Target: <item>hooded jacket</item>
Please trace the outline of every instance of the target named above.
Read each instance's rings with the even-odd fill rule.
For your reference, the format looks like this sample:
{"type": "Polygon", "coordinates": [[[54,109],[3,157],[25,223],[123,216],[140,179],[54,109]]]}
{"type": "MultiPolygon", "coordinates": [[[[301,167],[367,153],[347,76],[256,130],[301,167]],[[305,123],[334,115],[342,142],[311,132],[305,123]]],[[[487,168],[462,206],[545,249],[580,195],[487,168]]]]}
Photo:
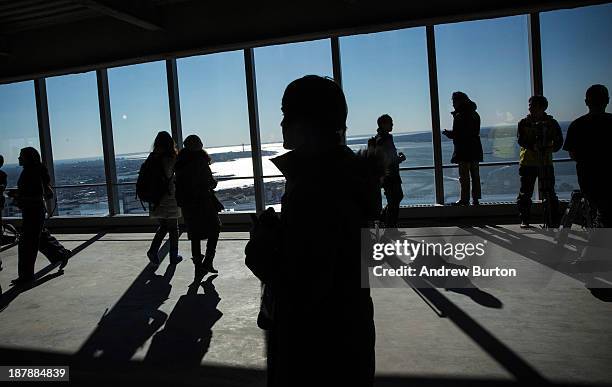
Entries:
{"type": "Polygon", "coordinates": [[[478,162],[483,161],[483,150],[480,138],[480,117],[476,111],[477,107],[473,101],[469,100],[463,104],[462,108],[456,110],[451,113],[453,116],[453,124],[452,131],[448,132],[448,137],[453,140],[454,150],[451,160],[452,163],[467,162],[478,162]]]}

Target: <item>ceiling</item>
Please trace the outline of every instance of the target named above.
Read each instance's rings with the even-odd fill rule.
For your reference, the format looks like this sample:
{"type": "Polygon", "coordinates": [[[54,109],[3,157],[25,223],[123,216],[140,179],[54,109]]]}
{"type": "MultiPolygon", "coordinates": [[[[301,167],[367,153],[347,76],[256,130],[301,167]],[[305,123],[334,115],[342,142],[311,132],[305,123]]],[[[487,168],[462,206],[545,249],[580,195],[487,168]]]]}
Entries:
{"type": "Polygon", "coordinates": [[[607,2],[603,1],[552,0],[527,1],[523,0],[419,1],[359,0],[266,0],[254,1],[161,0],[0,0],[0,83],[23,80],[154,60],[277,43],[429,24],[502,16],[607,2]]]}

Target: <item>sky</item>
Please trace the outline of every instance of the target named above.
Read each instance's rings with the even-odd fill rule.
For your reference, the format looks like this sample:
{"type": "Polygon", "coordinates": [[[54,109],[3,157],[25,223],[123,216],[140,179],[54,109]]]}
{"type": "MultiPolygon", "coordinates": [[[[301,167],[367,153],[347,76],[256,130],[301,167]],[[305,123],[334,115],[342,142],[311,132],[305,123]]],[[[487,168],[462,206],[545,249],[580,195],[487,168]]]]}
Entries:
{"type": "MultiPolygon", "coordinates": [[[[435,27],[441,128],[451,127],[451,92],[458,90],[464,91],[477,103],[483,126],[514,125],[526,114],[530,87],[527,16],[513,17],[439,25],[435,27]]],[[[343,85],[349,106],[348,135],[365,135],[375,133],[377,116],[387,113],[394,117],[396,132],[431,131],[431,124],[425,27],[344,37],[340,39],[343,85]]],[[[612,39],[612,3],[576,9],[541,13],[541,19],[544,90],[550,105],[549,112],[562,121],[571,120],[585,113],[584,92],[590,84],[599,83],[612,87],[612,54],[609,43],[612,39]]],[[[177,60],[183,134],[200,134],[206,147],[249,144],[249,134],[243,52],[236,51],[181,59],[177,60]]],[[[165,63],[161,61],[112,69],[108,70],[115,149],[117,154],[149,151],[157,130],[170,130],[165,63]]],[[[58,160],[101,156],[101,143],[95,72],[47,78],[48,101],[54,158],[58,160]]],[[[324,40],[255,48],[255,63],[261,142],[281,142],[281,97],[286,85],[295,78],[308,74],[332,76],[330,41],[324,40]]],[[[15,163],[20,148],[29,145],[38,147],[37,125],[33,81],[0,86],[0,153],[5,155],[6,163],[15,163]]]]}

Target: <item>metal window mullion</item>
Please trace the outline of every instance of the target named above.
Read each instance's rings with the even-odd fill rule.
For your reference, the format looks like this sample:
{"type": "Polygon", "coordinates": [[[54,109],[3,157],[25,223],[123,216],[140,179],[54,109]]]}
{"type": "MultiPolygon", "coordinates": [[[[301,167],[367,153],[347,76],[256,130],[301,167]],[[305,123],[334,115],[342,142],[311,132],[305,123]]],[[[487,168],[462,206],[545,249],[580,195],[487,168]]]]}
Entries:
{"type": "Polygon", "coordinates": [[[179,90],[176,59],[168,59],[166,62],[166,69],[168,89],[168,96],[171,127],[171,134],[178,148],[181,149],[183,140],[180,104],[179,90]]]}
{"type": "Polygon", "coordinates": [[[435,43],[435,30],[433,25],[426,25],[427,52],[429,77],[430,104],[432,131],[432,141],[434,162],[435,195],[437,204],[444,204],[443,163],[442,157],[440,123],[439,98],[437,71],[436,50],[435,43]]]}
{"type": "Polygon", "coordinates": [[[255,72],[254,53],[252,48],[246,48],[244,52],[245,72],[250,133],[252,159],[253,167],[255,199],[257,212],[263,211],[265,207],[265,199],[262,160],[260,134],[257,95],[256,76],[255,72]]]}
{"type": "Polygon", "coordinates": [[[50,177],[51,186],[55,186],[54,164],[53,159],[50,129],[50,125],[46,86],[46,82],[45,78],[34,79],[36,105],[39,137],[41,159],[43,164],[47,167],[50,177]]]}
{"type": "Polygon", "coordinates": [[[341,61],[339,40],[340,39],[336,36],[330,38],[331,40],[332,65],[333,71],[333,77],[336,83],[342,88],[343,84],[342,83],[342,78],[341,61]]]}
{"type": "Polygon", "coordinates": [[[119,214],[119,203],[116,168],[113,134],[109,89],[108,77],[106,69],[98,69],[96,73],[97,82],[101,132],[107,192],[109,211],[109,215],[113,216],[119,214]]]}
{"type": "Polygon", "coordinates": [[[529,54],[530,65],[531,87],[532,95],[543,95],[543,83],[542,60],[541,44],[540,23],[539,12],[528,14],[528,32],[529,54]]]}

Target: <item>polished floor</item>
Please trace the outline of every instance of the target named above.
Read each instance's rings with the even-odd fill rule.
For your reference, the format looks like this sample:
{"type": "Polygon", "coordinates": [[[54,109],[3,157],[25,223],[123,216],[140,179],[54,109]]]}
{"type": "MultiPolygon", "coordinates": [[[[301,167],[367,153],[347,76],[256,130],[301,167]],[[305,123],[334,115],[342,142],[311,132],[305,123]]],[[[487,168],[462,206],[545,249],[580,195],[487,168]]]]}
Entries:
{"type": "MultiPolygon", "coordinates": [[[[0,364],[70,364],[72,380],[104,384],[120,380],[137,380],[170,385],[265,385],[265,342],[263,333],[256,325],[259,300],[259,283],[244,265],[243,252],[249,233],[222,233],[215,264],[221,273],[216,277],[207,276],[200,286],[193,286],[193,266],[188,258],[175,267],[168,265],[167,257],[157,269],[150,266],[145,255],[152,234],[74,234],[57,236],[65,245],[77,252],[63,273],[40,256],[37,262],[38,279],[34,287],[20,293],[8,285],[16,276],[17,247],[0,252],[4,269],[0,274],[3,295],[0,301],[0,364]]],[[[531,381],[564,385],[612,385],[612,304],[606,292],[592,292],[585,285],[584,278],[549,264],[537,250],[547,248],[549,235],[511,225],[470,228],[409,228],[404,236],[417,239],[429,235],[464,235],[486,239],[496,258],[529,273],[553,273],[542,287],[525,286],[481,288],[477,292],[439,289],[415,289],[409,286],[373,290],[377,336],[377,385],[466,385],[521,384],[531,381]],[[534,243],[526,246],[514,241],[520,237],[533,238],[534,243]]],[[[188,241],[181,240],[181,251],[188,257],[188,241]]]]}

